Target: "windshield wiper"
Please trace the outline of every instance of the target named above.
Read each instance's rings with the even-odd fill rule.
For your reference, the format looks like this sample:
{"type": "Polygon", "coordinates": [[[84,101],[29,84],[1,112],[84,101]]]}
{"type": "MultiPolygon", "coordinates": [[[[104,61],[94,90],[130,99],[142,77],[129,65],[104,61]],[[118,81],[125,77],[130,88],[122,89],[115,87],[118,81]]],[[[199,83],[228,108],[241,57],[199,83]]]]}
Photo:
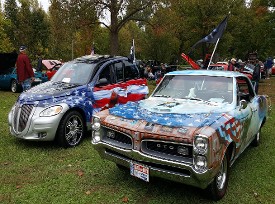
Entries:
{"type": "Polygon", "coordinates": [[[157,94],[159,95],[154,95],[154,97],[161,97],[170,98],[172,96],[157,94]]]}

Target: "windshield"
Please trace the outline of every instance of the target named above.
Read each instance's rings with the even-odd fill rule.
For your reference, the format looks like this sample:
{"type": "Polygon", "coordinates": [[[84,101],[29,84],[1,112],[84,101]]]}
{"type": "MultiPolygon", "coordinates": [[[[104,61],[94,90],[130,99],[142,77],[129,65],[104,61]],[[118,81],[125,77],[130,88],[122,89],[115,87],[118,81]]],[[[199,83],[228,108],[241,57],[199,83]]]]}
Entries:
{"type": "Polygon", "coordinates": [[[56,73],[52,78],[51,81],[56,82],[61,82],[73,84],[83,85],[89,83],[89,82],[95,66],[95,64],[91,64],[80,62],[67,62],[69,63],[65,63],[56,73]]]}
{"type": "Polygon", "coordinates": [[[162,97],[192,100],[199,100],[211,102],[222,103],[233,103],[233,78],[226,77],[210,76],[196,76],[174,75],[167,75],[151,96],[156,97],[162,97]]]}

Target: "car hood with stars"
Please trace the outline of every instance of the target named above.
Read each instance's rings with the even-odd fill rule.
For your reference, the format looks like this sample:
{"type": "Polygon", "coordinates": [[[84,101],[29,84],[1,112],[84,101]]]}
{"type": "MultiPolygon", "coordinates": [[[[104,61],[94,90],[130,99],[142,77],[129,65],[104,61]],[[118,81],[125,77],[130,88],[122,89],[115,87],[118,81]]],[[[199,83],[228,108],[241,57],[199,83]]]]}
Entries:
{"type": "Polygon", "coordinates": [[[134,103],[130,102],[122,106],[117,106],[109,110],[110,114],[123,118],[133,120],[143,120],[149,123],[157,124],[165,126],[178,127],[193,127],[214,126],[221,122],[225,114],[229,114],[232,109],[232,106],[225,106],[221,103],[210,103],[202,101],[184,100],[165,99],[163,100],[159,98],[153,98],[134,103]]]}
{"type": "Polygon", "coordinates": [[[84,85],[80,86],[76,84],[71,84],[59,82],[55,82],[49,81],[48,82],[38,85],[24,92],[19,96],[18,100],[22,103],[35,103],[39,105],[37,106],[46,106],[50,104],[61,102],[65,100],[68,101],[72,101],[72,103],[77,103],[77,101],[81,101],[84,96],[88,94],[92,94],[92,91],[88,92],[86,90],[90,88],[86,85],[84,85]]]}

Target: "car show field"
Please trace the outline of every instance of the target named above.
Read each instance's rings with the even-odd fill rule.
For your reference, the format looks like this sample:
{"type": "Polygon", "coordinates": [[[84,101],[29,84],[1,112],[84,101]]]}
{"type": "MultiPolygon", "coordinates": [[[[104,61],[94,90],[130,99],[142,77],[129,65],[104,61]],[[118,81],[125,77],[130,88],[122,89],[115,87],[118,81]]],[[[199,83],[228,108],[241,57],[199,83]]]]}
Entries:
{"type": "MultiPolygon", "coordinates": [[[[38,142],[19,140],[11,136],[7,120],[9,111],[16,100],[19,94],[1,90],[0,93],[0,112],[1,116],[0,123],[1,127],[0,132],[1,139],[0,148],[0,203],[7,203],[125,203],[213,203],[204,191],[197,188],[158,178],[154,178],[148,183],[131,176],[128,170],[122,171],[113,163],[106,160],[102,160],[91,144],[91,137],[89,134],[80,145],[74,148],[65,149],[60,147],[53,142],[38,142]]],[[[275,122],[275,115],[274,110],[272,110],[265,125],[262,129],[260,145],[256,148],[248,147],[233,165],[229,172],[230,176],[227,192],[224,197],[219,203],[275,203],[275,195],[274,185],[275,175],[273,168],[275,164],[275,156],[274,152],[275,146],[274,140],[275,122]]],[[[268,95],[268,99],[274,108],[275,102],[275,77],[268,80],[261,80],[259,88],[259,94],[268,95]]],[[[155,86],[154,82],[149,82],[150,93],[155,86]]]]}

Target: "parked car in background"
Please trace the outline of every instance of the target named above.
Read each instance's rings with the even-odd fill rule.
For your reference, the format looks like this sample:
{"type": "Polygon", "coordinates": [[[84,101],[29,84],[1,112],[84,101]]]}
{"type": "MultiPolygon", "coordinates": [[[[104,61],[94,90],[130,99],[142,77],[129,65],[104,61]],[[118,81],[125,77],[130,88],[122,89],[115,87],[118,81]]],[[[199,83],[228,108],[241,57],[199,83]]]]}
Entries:
{"type": "Polygon", "coordinates": [[[238,72],[202,70],[173,71],[166,75],[149,98],[138,102],[131,102],[102,111],[94,115],[92,121],[92,144],[102,157],[116,163],[118,167],[128,168],[130,174],[143,180],[149,182],[151,176],[159,177],[209,190],[209,194],[215,200],[219,200],[225,195],[228,183],[228,176],[229,168],[246,148],[251,144],[255,146],[259,145],[261,130],[267,119],[268,106],[266,96],[256,95],[250,80],[246,75],[238,72]]]}
{"type": "MultiPolygon", "coordinates": [[[[228,69],[228,64],[222,63],[218,63],[214,64],[210,64],[208,68],[208,70],[214,70],[223,71],[227,71],[228,69]]],[[[239,72],[244,73],[251,81],[253,73],[253,69],[250,66],[244,65],[239,69],[239,72]]]]}
{"type": "Polygon", "coordinates": [[[275,75],[275,66],[273,66],[272,69],[271,73],[273,74],[271,75],[275,75]]]}
{"type": "Polygon", "coordinates": [[[45,72],[48,78],[49,81],[52,77],[57,71],[61,66],[62,64],[62,62],[58,60],[52,60],[46,59],[48,60],[42,60],[42,72],[45,72]]]}
{"type": "Polygon", "coordinates": [[[125,57],[116,57],[96,55],[89,55],[81,57],[69,62],[64,63],[50,81],[34,87],[20,95],[9,114],[8,118],[11,134],[20,139],[39,141],[51,141],[56,140],[60,146],[67,147],[72,147],[77,145],[82,141],[87,130],[91,130],[91,118],[94,113],[114,106],[117,104],[123,104],[129,101],[136,101],[144,99],[149,92],[146,79],[140,78],[140,74],[136,65],[135,65],[125,57]]]}
{"type": "MultiPolygon", "coordinates": [[[[21,92],[22,90],[22,86],[18,83],[16,70],[15,65],[17,58],[18,54],[15,52],[11,53],[0,53],[0,88],[3,89],[10,90],[13,92],[21,92]]],[[[32,86],[48,81],[48,77],[43,73],[34,69],[35,79],[35,80],[32,84],[32,86]]]]}

